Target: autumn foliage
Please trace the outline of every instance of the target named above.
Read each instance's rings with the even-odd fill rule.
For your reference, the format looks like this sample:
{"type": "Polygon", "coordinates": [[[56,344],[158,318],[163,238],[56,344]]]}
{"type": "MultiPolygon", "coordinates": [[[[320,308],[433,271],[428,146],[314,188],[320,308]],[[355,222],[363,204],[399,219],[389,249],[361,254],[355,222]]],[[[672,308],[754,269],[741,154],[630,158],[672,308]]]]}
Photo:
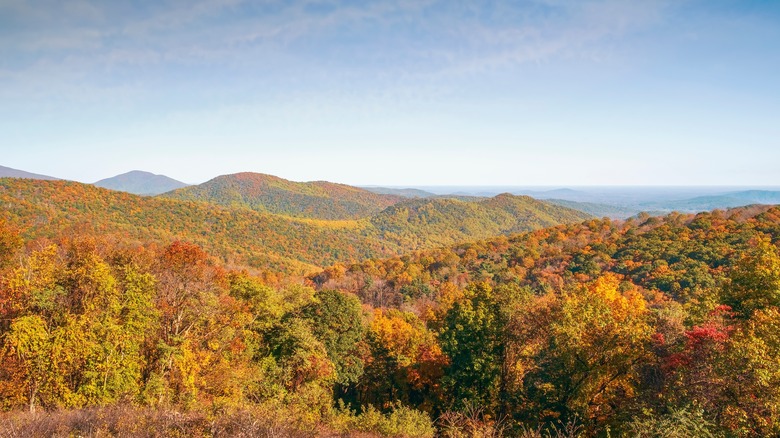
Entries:
{"type": "Polygon", "coordinates": [[[4,411],[0,423],[36,430],[51,421],[69,430],[79,430],[77,414],[107,428],[130,428],[116,412],[137,416],[137,427],[170,427],[166,415],[177,415],[196,436],[245,426],[261,435],[278,426],[281,434],[357,434],[393,436],[535,436],[569,430],[572,435],[685,436],[773,436],[780,433],[780,209],[756,207],[694,215],[643,216],[624,221],[594,220],[393,257],[340,262],[307,276],[247,270],[196,242],[161,236],[147,241],[139,234],[102,233],[98,225],[40,236],[26,231],[27,221],[0,221],[0,405],[4,411]]]}

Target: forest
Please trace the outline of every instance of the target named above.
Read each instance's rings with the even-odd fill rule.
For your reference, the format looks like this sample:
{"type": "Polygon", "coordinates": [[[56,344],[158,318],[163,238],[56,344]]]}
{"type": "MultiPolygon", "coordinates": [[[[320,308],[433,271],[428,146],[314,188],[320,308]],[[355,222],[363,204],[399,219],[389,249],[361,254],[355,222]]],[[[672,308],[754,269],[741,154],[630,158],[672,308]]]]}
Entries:
{"type": "Polygon", "coordinates": [[[68,235],[95,234],[123,241],[167,243],[182,240],[198,244],[227,266],[244,267],[270,277],[286,274],[309,274],[337,262],[356,262],[370,258],[400,255],[413,250],[430,248],[583,220],[591,216],[580,212],[525,197],[505,195],[490,199],[475,198],[468,201],[452,199],[407,200],[394,196],[377,201],[377,195],[357,188],[328,183],[313,186],[276,179],[296,190],[268,189],[267,178],[257,178],[250,174],[239,174],[229,178],[220,177],[214,181],[239,189],[223,191],[221,184],[214,188],[211,182],[183,189],[193,191],[194,197],[187,200],[171,199],[179,190],[157,197],[144,197],[69,181],[48,181],[14,178],[0,178],[0,217],[20,228],[25,238],[32,239],[68,235]],[[333,197],[376,201],[372,208],[380,208],[388,202],[397,203],[375,214],[354,219],[325,220],[318,217],[325,205],[330,205],[327,215],[338,215],[342,210],[338,204],[328,204],[333,197]],[[195,195],[215,189],[224,203],[214,203],[212,197],[195,195]],[[297,213],[292,216],[272,212],[283,205],[287,214],[295,206],[297,213]],[[234,197],[248,199],[248,204],[226,202],[234,197]],[[325,192],[323,188],[337,187],[335,191],[325,192]],[[315,211],[311,212],[304,201],[309,202],[315,211]]]}
{"type": "MultiPolygon", "coordinates": [[[[7,181],[2,191],[7,206],[0,227],[0,432],[10,436],[261,436],[548,437],[570,436],[715,437],[780,435],[780,207],[756,206],[698,214],[642,215],[623,221],[592,219],[465,243],[419,246],[397,255],[379,252],[362,257],[324,257],[308,253],[315,270],[270,274],[210,252],[215,245],[140,226],[127,236],[103,226],[40,227],[50,217],[42,208],[61,209],[62,204],[24,208],[7,197],[29,186],[11,187],[7,181]]],[[[139,198],[127,196],[125,204],[103,203],[104,191],[86,191],[93,199],[82,199],[79,187],[58,194],[75,193],[67,212],[57,217],[95,217],[116,208],[116,216],[146,212],[139,198]]],[[[198,212],[198,203],[160,202],[198,212]]],[[[257,214],[210,208],[209,214],[257,214]]],[[[210,230],[209,236],[231,235],[227,230],[210,230]]],[[[262,246],[247,249],[261,258],[262,246]]],[[[306,228],[289,225],[292,234],[306,228]]]]}

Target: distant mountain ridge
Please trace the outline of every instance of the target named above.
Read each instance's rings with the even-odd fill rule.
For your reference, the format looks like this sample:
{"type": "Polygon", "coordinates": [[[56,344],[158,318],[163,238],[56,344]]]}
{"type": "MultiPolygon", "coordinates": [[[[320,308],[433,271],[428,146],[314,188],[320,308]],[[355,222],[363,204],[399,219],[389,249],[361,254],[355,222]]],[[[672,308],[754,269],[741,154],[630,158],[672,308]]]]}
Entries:
{"type": "Polygon", "coordinates": [[[129,172],[95,182],[95,186],[113,190],[126,192],[138,195],[156,195],[189,186],[187,184],[163,175],[159,175],[144,171],[134,170],[129,172]]]}
{"type": "MultiPolygon", "coordinates": [[[[503,195],[489,199],[476,198],[460,199],[447,198],[403,199],[369,217],[349,220],[323,220],[256,211],[239,204],[237,208],[208,202],[172,199],[166,196],[145,197],[70,181],[47,181],[13,178],[0,178],[0,217],[22,230],[26,238],[68,236],[81,229],[107,236],[119,236],[129,242],[167,242],[185,240],[201,245],[229,265],[291,273],[307,273],[337,262],[347,263],[370,258],[397,256],[411,251],[476,240],[566,223],[578,222],[591,216],[526,197],[503,195]]],[[[336,184],[320,182],[305,186],[317,191],[324,187],[350,194],[354,188],[336,184]]]]}
{"type": "Polygon", "coordinates": [[[21,178],[31,179],[48,180],[57,180],[60,178],[57,178],[45,175],[37,174],[4,166],[0,166],[0,177],[21,178]]]}
{"type": "Polygon", "coordinates": [[[206,202],[223,206],[248,208],[256,211],[280,214],[294,217],[329,220],[341,220],[356,219],[371,216],[394,204],[403,200],[403,196],[374,193],[364,189],[346,185],[322,181],[306,182],[296,182],[265,174],[245,172],[219,176],[202,184],[188,187],[164,194],[165,198],[206,202]]]}
{"type": "Polygon", "coordinates": [[[395,195],[400,196],[406,198],[424,198],[438,196],[433,193],[418,189],[410,188],[402,188],[370,187],[360,187],[366,190],[379,194],[395,195]]]}
{"type": "Polygon", "coordinates": [[[539,191],[535,192],[527,191],[531,196],[559,205],[570,207],[600,217],[607,217],[623,219],[633,216],[641,212],[646,212],[652,215],[662,215],[675,211],[683,213],[694,213],[722,209],[726,209],[746,206],[754,204],[767,205],[780,205],[780,191],[759,189],[712,191],[699,195],[689,194],[681,196],[671,192],[650,194],[642,193],[641,189],[635,192],[633,196],[627,192],[620,193],[614,190],[612,194],[606,193],[579,191],[564,189],[550,191],[539,191]]]}
{"type": "Polygon", "coordinates": [[[652,209],[662,212],[678,211],[683,212],[696,212],[741,207],[753,204],[768,205],[775,205],[780,204],[780,191],[762,190],[745,190],[724,193],[719,195],[701,196],[676,201],[647,203],[639,206],[648,209],[652,209]]]}
{"type": "Polygon", "coordinates": [[[450,198],[442,197],[406,200],[390,207],[371,218],[371,222],[385,239],[399,239],[412,242],[421,247],[439,246],[460,242],[528,231],[558,225],[564,223],[572,223],[594,218],[589,214],[565,207],[552,204],[525,196],[517,196],[506,193],[490,198],[450,198]]]}
{"type": "Polygon", "coordinates": [[[599,218],[607,217],[615,219],[626,219],[639,213],[640,211],[634,208],[626,207],[615,205],[599,203],[581,202],[558,199],[543,199],[547,202],[566,207],[586,213],[599,218]]]}
{"type": "Polygon", "coordinates": [[[725,194],[724,196],[745,200],[753,203],[766,204],[780,204],[780,191],[768,190],[743,190],[745,191],[730,192],[725,194]]]}

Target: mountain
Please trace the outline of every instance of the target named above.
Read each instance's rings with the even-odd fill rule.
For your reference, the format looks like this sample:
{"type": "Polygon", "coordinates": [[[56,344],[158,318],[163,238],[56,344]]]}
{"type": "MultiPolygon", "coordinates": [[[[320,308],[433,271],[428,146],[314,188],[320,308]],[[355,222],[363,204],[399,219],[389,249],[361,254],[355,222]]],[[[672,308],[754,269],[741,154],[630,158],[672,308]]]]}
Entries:
{"type": "MultiPolygon", "coordinates": [[[[603,219],[572,223],[505,237],[497,237],[414,252],[403,257],[367,261],[340,271],[326,270],[311,278],[318,284],[356,294],[366,302],[377,305],[373,288],[382,287],[381,302],[409,304],[409,294],[426,297],[444,296],[448,281],[462,286],[471,281],[483,281],[486,273],[497,283],[510,280],[513,284],[530,287],[537,291],[555,290],[564,281],[587,282],[605,275],[619,275],[622,281],[632,283],[654,293],[685,303],[717,290],[724,281],[727,268],[742,265],[745,252],[763,241],[776,248],[774,242],[780,238],[780,206],[753,205],[745,207],[693,214],[675,213],[657,217],[643,216],[622,221],[603,219]],[[394,281],[401,273],[409,274],[403,281],[394,281]]],[[[518,200],[505,197],[486,201],[492,204],[515,204],[518,200]]]]}
{"type": "Polygon", "coordinates": [[[32,173],[24,171],[3,166],[0,166],[0,178],[8,177],[11,178],[22,178],[44,180],[56,180],[59,179],[54,177],[32,173]]]}
{"type": "MultiPolygon", "coordinates": [[[[589,218],[583,213],[524,197],[502,195],[495,198],[469,201],[439,198],[406,200],[395,204],[369,218],[354,220],[328,220],[292,217],[279,214],[251,210],[240,204],[236,207],[161,197],[145,197],[74,182],[0,178],[0,217],[23,231],[26,239],[42,238],[55,239],[84,231],[94,234],[114,236],[120,241],[165,243],[180,239],[196,243],[219,257],[229,266],[244,266],[284,273],[306,273],[337,262],[347,262],[370,258],[395,256],[411,251],[578,221],[589,218]]],[[[358,189],[328,183],[311,183],[316,187],[334,187],[349,194],[358,189]]],[[[324,203],[330,201],[314,198],[324,203]]]]}
{"type": "Polygon", "coordinates": [[[727,193],[726,196],[747,201],[751,203],[760,204],[780,204],[780,191],[768,190],[747,190],[741,191],[727,193]]]}
{"type": "Polygon", "coordinates": [[[334,220],[356,219],[370,216],[404,199],[400,196],[374,193],[367,190],[346,185],[321,181],[311,182],[295,182],[269,175],[248,172],[221,176],[202,184],[181,189],[162,195],[171,199],[200,201],[230,207],[241,207],[263,212],[267,212],[303,218],[334,220]]]}
{"type": "Polygon", "coordinates": [[[700,196],[681,200],[640,204],[643,209],[670,212],[670,211],[689,212],[699,212],[720,209],[740,207],[755,204],[771,205],[780,204],[780,191],[760,190],[745,190],[707,196],[700,196]]]}
{"type": "Polygon", "coordinates": [[[751,204],[751,202],[728,196],[718,195],[720,196],[701,196],[683,200],[645,204],[641,205],[648,209],[653,209],[657,211],[672,212],[670,211],[688,212],[707,211],[716,209],[731,208],[751,204]]]}
{"type": "Polygon", "coordinates": [[[521,192],[538,199],[562,199],[564,200],[581,202],[586,199],[588,199],[590,195],[587,193],[582,191],[565,188],[559,188],[561,189],[556,189],[540,191],[529,191],[521,192]]]}
{"type": "Polygon", "coordinates": [[[509,214],[513,218],[514,224],[507,232],[519,232],[548,227],[563,223],[579,222],[592,218],[592,216],[569,208],[559,206],[527,196],[504,193],[479,202],[482,207],[492,210],[509,214]]]}
{"type": "Polygon", "coordinates": [[[95,186],[139,195],[155,195],[163,193],[188,186],[187,184],[165,176],[142,171],[135,170],[109,178],[103,179],[94,183],[95,186]]]}
{"type": "Polygon", "coordinates": [[[371,192],[379,194],[392,195],[400,196],[406,198],[424,198],[436,196],[434,193],[428,192],[423,190],[410,188],[399,189],[395,188],[377,187],[361,187],[371,192]]]}
{"type": "Polygon", "coordinates": [[[579,222],[593,217],[588,214],[560,206],[554,205],[525,196],[517,196],[509,194],[502,194],[492,198],[474,198],[470,201],[451,198],[430,198],[409,200],[395,204],[372,218],[371,222],[384,239],[410,242],[414,246],[423,247],[438,246],[543,228],[564,223],[579,222]]]}
{"type": "Polygon", "coordinates": [[[572,201],[561,199],[545,199],[546,202],[566,207],[586,213],[593,216],[601,218],[606,217],[616,219],[625,219],[640,213],[641,210],[625,206],[597,203],[572,201]]]}
{"type": "Polygon", "coordinates": [[[200,245],[228,265],[247,266],[276,272],[295,273],[309,272],[317,267],[341,261],[393,255],[401,251],[398,245],[378,240],[368,224],[355,222],[319,224],[267,213],[262,213],[242,208],[228,208],[200,202],[182,201],[157,197],[145,197],[74,182],[0,178],[0,217],[22,230],[26,239],[44,238],[55,239],[59,237],[85,233],[112,236],[124,242],[155,242],[163,244],[177,240],[189,241],[200,245]]]}

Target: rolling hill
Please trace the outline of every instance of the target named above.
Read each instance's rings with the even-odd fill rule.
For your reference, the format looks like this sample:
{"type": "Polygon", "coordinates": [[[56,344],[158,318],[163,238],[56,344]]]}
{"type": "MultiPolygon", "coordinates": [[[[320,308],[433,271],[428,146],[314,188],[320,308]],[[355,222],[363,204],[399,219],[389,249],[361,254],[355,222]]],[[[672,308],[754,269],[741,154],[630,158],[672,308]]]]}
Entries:
{"type": "Polygon", "coordinates": [[[753,204],[770,205],[780,204],[780,191],[764,190],[744,190],[706,196],[700,196],[687,199],[673,201],[648,203],[640,205],[644,209],[665,212],[677,211],[684,212],[698,212],[719,209],[740,207],[753,204]]]}
{"type": "Polygon", "coordinates": [[[4,177],[15,178],[22,178],[44,180],[57,180],[58,178],[28,172],[3,166],[0,166],[0,178],[6,178],[4,177]]]}
{"type": "Polygon", "coordinates": [[[780,204],[780,191],[774,190],[743,190],[745,191],[730,192],[725,195],[729,197],[744,200],[751,203],[760,204],[770,204],[768,205],[780,204]]]}
{"type": "Polygon", "coordinates": [[[635,208],[616,205],[597,203],[572,201],[560,199],[545,199],[546,202],[566,207],[586,213],[599,218],[606,217],[616,219],[625,219],[640,213],[641,210],[635,208]]]}
{"type": "Polygon", "coordinates": [[[418,189],[410,188],[397,188],[375,187],[361,187],[364,189],[371,192],[379,194],[391,195],[395,195],[400,196],[406,198],[424,198],[437,196],[435,194],[430,192],[418,189]]]}
{"type": "Polygon", "coordinates": [[[475,198],[471,200],[448,198],[430,198],[409,200],[393,205],[370,219],[382,237],[386,239],[411,242],[418,247],[440,246],[470,240],[543,228],[564,223],[578,222],[593,217],[588,214],[564,207],[554,205],[525,196],[517,196],[509,194],[502,194],[492,198],[475,198]]]}
{"type": "Polygon", "coordinates": [[[199,185],[188,187],[164,194],[165,198],[206,202],[227,207],[242,207],[257,211],[274,213],[295,217],[332,220],[357,219],[373,215],[402,200],[402,196],[379,194],[355,187],[322,181],[310,182],[296,182],[269,175],[247,172],[230,175],[223,175],[199,185]]]}
{"type": "Polygon", "coordinates": [[[368,261],[361,264],[347,267],[345,275],[335,280],[328,269],[313,277],[315,282],[326,287],[349,291],[376,305],[369,286],[383,287],[383,302],[404,302],[403,294],[424,292],[433,296],[440,296],[435,291],[449,282],[462,286],[471,281],[493,280],[497,284],[511,279],[539,291],[554,290],[566,281],[583,282],[593,280],[606,273],[616,275],[645,289],[684,303],[701,299],[701,294],[717,289],[725,280],[726,267],[737,267],[742,261],[741,257],[759,241],[777,242],[780,237],[780,206],[752,205],[732,209],[692,214],[674,213],[656,217],[643,215],[623,221],[595,219],[527,232],[423,250],[402,257],[368,261]],[[393,281],[405,273],[404,281],[393,281]]]}
{"type": "Polygon", "coordinates": [[[92,185],[63,181],[42,181],[2,178],[0,182],[0,216],[22,230],[26,239],[43,238],[55,239],[59,237],[81,233],[116,236],[118,240],[137,243],[156,242],[163,243],[179,240],[186,240],[200,245],[229,265],[249,266],[266,270],[293,273],[309,272],[315,267],[346,260],[353,260],[385,254],[390,255],[400,250],[398,246],[376,240],[363,224],[355,223],[344,226],[337,224],[318,224],[245,209],[231,209],[203,203],[141,196],[96,187],[92,185]]]}
{"type": "Polygon", "coordinates": [[[158,175],[148,172],[135,170],[109,178],[103,179],[94,183],[95,186],[113,190],[126,192],[139,195],[155,195],[189,186],[184,183],[163,175],[158,175]]]}
{"type": "MultiPolygon", "coordinates": [[[[506,195],[484,200],[467,201],[437,198],[410,200],[393,205],[370,218],[332,221],[288,216],[251,210],[240,204],[238,208],[163,197],[144,197],[74,182],[2,178],[0,182],[0,216],[24,231],[26,239],[45,238],[54,239],[81,231],[103,235],[114,235],[118,240],[133,242],[165,242],[184,240],[199,244],[230,266],[245,266],[283,273],[306,273],[334,263],[397,255],[411,251],[584,220],[590,216],[525,197],[506,195]]],[[[349,194],[348,186],[331,184],[349,194]]]]}

